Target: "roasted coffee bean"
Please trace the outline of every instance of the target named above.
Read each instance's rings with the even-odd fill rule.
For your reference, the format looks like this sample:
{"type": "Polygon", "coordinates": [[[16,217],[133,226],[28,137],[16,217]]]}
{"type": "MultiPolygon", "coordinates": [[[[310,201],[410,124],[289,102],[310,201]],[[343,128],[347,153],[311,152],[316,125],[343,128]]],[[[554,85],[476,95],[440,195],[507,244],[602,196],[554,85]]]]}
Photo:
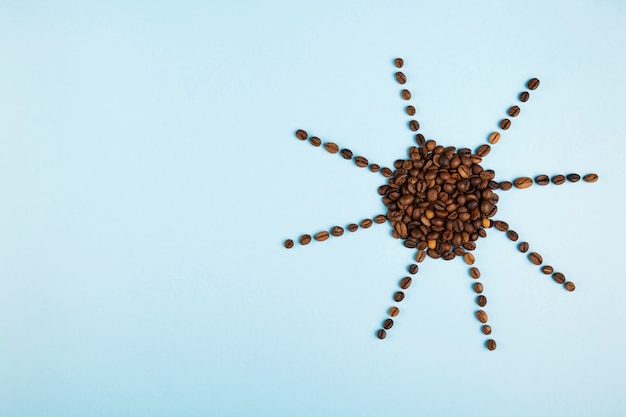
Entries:
{"type": "Polygon", "coordinates": [[[556,185],[562,185],[566,180],[565,176],[558,174],[560,175],[556,175],[551,178],[552,183],[556,185]]]}
{"type": "Polygon", "coordinates": [[[463,257],[464,261],[469,265],[473,265],[475,261],[475,259],[474,255],[470,253],[466,253],[463,257]]]}
{"type": "Polygon", "coordinates": [[[447,251],[443,253],[442,258],[443,259],[447,261],[454,259],[456,256],[453,252],[449,251],[447,251]]]}
{"type": "Polygon", "coordinates": [[[395,75],[395,77],[398,83],[403,84],[405,84],[407,80],[407,79],[404,73],[400,72],[396,72],[395,75]]]}
{"type": "Polygon", "coordinates": [[[347,226],[348,231],[350,232],[354,232],[358,230],[358,225],[353,223],[347,226]]]}
{"type": "Polygon", "coordinates": [[[412,278],[410,277],[405,277],[400,281],[399,286],[403,289],[408,289],[410,286],[412,282],[412,278]]]}
{"type": "Polygon", "coordinates": [[[529,246],[528,242],[521,242],[518,246],[519,251],[523,253],[525,253],[529,250],[529,246]]]}
{"type": "Polygon", "coordinates": [[[295,136],[296,134],[297,139],[304,141],[305,140],[308,138],[308,133],[305,131],[301,129],[299,130],[297,130],[295,136]]]}
{"type": "Polygon", "coordinates": [[[401,92],[401,97],[405,100],[410,100],[411,98],[411,94],[409,90],[405,89],[404,88],[401,92]]]}
{"type": "Polygon", "coordinates": [[[497,132],[493,132],[489,135],[488,139],[489,143],[493,144],[497,143],[500,139],[501,135],[497,132]]]}
{"type": "Polygon", "coordinates": [[[401,302],[404,298],[404,293],[401,291],[397,291],[394,295],[393,297],[394,301],[399,302],[401,302]]]}
{"type": "Polygon", "coordinates": [[[478,156],[483,157],[487,156],[490,152],[491,148],[489,145],[485,144],[484,144],[482,145],[481,145],[477,148],[476,153],[478,156]]]}
{"type": "Polygon", "coordinates": [[[490,335],[492,332],[492,330],[491,326],[487,325],[483,325],[481,328],[482,333],[486,335],[490,335]]]}
{"type": "Polygon", "coordinates": [[[388,178],[392,176],[393,174],[392,170],[389,168],[385,167],[380,170],[380,171],[383,176],[388,178]]]}
{"type": "Polygon", "coordinates": [[[398,68],[402,68],[404,63],[403,59],[401,58],[396,58],[394,61],[394,65],[398,68]]]}
{"type": "Polygon", "coordinates": [[[392,328],[394,323],[392,319],[386,319],[383,323],[383,328],[387,330],[391,328],[391,326],[392,328]]]}
{"type": "Polygon", "coordinates": [[[533,252],[529,254],[528,257],[531,262],[536,265],[541,265],[543,261],[542,256],[536,252],[533,252]]]}
{"type": "Polygon", "coordinates": [[[535,177],[535,183],[541,186],[544,186],[550,183],[550,178],[546,175],[537,175],[539,176],[535,177]]]}
{"type": "Polygon", "coordinates": [[[486,323],[488,320],[488,318],[487,313],[482,310],[478,310],[475,314],[476,318],[482,323],[486,323]]]}
{"type": "Polygon", "coordinates": [[[347,149],[342,149],[340,154],[343,158],[348,160],[352,159],[353,153],[351,150],[347,149]]]}
{"type": "Polygon", "coordinates": [[[527,83],[527,87],[531,90],[533,90],[537,89],[540,83],[539,79],[535,78],[531,78],[527,83]]]}
{"type": "Polygon", "coordinates": [[[505,130],[509,129],[511,125],[511,121],[510,120],[505,118],[500,121],[499,125],[501,129],[505,130]]]}
{"type": "Polygon", "coordinates": [[[416,262],[420,263],[423,262],[426,256],[426,254],[425,250],[419,250],[416,254],[415,258],[416,262]]]}
{"type": "Polygon", "coordinates": [[[365,219],[360,222],[360,226],[365,229],[370,227],[372,224],[373,223],[371,219],[365,219]]]}
{"type": "Polygon", "coordinates": [[[476,303],[481,307],[482,307],[486,306],[487,302],[487,298],[483,295],[478,295],[476,299],[476,303]]]}
{"type": "Polygon", "coordinates": [[[339,149],[338,145],[332,142],[328,142],[324,144],[324,149],[328,152],[332,154],[336,154],[339,150],[339,149]]]}
{"type": "Polygon", "coordinates": [[[549,275],[553,273],[554,271],[552,266],[546,265],[541,268],[541,270],[544,274],[549,275]]]}
{"type": "Polygon", "coordinates": [[[593,183],[597,181],[598,179],[598,175],[594,173],[592,173],[585,175],[583,178],[583,180],[589,183],[593,183]]]}
{"type": "Polygon", "coordinates": [[[512,241],[517,241],[519,237],[517,233],[518,232],[512,231],[514,230],[509,230],[507,233],[507,237],[512,241]]]}
{"type": "Polygon", "coordinates": [[[564,286],[566,290],[571,292],[575,290],[575,286],[573,282],[566,282],[564,285],[564,286]]]}
{"type": "Polygon", "coordinates": [[[388,312],[389,316],[394,317],[398,316],[399,312],[400,312],[399,308],[394,306],[394,307],[389,308],[388,312]]]}
{"type": "Polygon", "coordinates": [[[492,351],[496,349],[496,344],[495,340],[491,339],[490,339],[486,341],[486,346],[488,350],[492,351]]]}
{"type": "Polygon", "coordinates": [[[552,277],[554,281],[560,284],[563,284],[565,281],[565,275],[559,272],[555,272],[552,277]]]}
{"type": "Polygon", "coordinates": [[[475,292],[479,294],[483,292],[483,285],[479,282],[477,282],[473,284],[473,288],[475,292]]]}
{"type": "Polygon", "coordinates": [[[381,340],[386,338],[386,331],[384,329],[380,329],[379,331],[378,329],[377,336],[380,340],[381,338],[381,340]]]}
{"type": "Polygon", "coordinates": [[[306,245],[310,243],[312,239],[312,238],[309,234],[305,234],[301,236],[300,235],[299,242],[302,245],[306,245]]]}
{"type": "Polygon", "coordinates": [[[522,102],[527,102],[530,96],[529,92],[525,91],[521,93],[520,92],[519,99],[522,102]]]}
{"type": "Polygon", "coordinates": [[[321,231],[314,236],[315,240],[320,241],[324,241],[328,239],[330,235],[329,236],[329,232],[325,231],[321,231]]]}
{"type": "Polygon", "coordinates": [[[374,173],[378,172],[380,170],[380,166],[377,164],[370,164],[369,166],[369,170],[374,173]]]}
{"type": "Polygon", "coordinates": [[[416,110],[414,106],[410,105],[408,106],[407,106],[405,110],[408,115],[411,116],[412,116],[416,114],[416,110]]]}
{"type": "Polygon", "coordinates": [[[419,146],[424,147],[426,144],[426,140],[423,134],[417,134],[415,138],[416,142],[419,146]]]}
{"type": "Polygon", "coordinates": [[[321,139],[317,137],[313,136],[314,137],[309,138],[309,143],[314,146],[317,147],[319,147],[321,144],[321,139]]]}
{"type": "Polygon", "coordinates": [[[571,173],[566,176],[567,180],[573,183],[578,182],[581,178],[581,176],[575,173],[571,173]]]}
{"type": "Polygon", "coordinates": [[[385,223],[387,219],[386,218],[383,214],[375,216],[374,221],[375,223],[380,224],[385,223]]]}
{"type": "Polygon", "coordinates": [[[494,225],[497,230],[504,232],[510,229],[508,223],[499,220],[494,222],[494,225]]]}
{"type": "Polygon", "coordinates": [[[284,244],[285,248],[289,249],[293,247],[294,245],[294,241],[292,239],[288,239],[284,241],[284,244]]]}
{"type": "Polygon", "coordinates": [[[416,274],[418,272],[419,268],[417,264],[411,264],[408,268],[409,273],[412,274],[416,274]]]}
{"type": "Polygon", "coordinates": [[[473,267],[469,269],[470,275],[473,279],[477,279],[480,278],[481,274],[479,269],[475,267],[473,267]]]}
{"type": "Polygon", "coordinates": [[[513,183],[508,181],[503,181],[499,183],[499,189],[500,189],[504,191],[510,190],[513,186],[513,183]]]}
{"type": "Polygon", "coordinates": [[[414,120],[411,120],[409,123],[409,127],[412,131],[416,131],[419,130],[420,125],[419,125],[418,121],[414,120]]]}
{"type": "Polygon", "coordinates": [[[368,166],[368,160],[365,158],[361,156],[358,156],[354,158],[354,159],[356,166],[363,168],[364,168],[368,166]]]}
{"type": "Polygon", "coordinates": [[[508,109],[507,114],[512,117],[515,117],[519,115],[520,111],[520,107],[519,107],[515,105],[508,109]]]}
{"type": "Polygon", "coordinates": [[[334,226],[331,230],[331,234],[336,237],[342,236],[344,232],[344,230],[342,227],[338,226],[334,226]]]}
{"type": "Polygon", "coordinates": [[[533,183],[532,179],[528,177],[522,177],[515,179],[513,183],[514,184],[516,188],[523,189],[530,187],[533,183]]]}

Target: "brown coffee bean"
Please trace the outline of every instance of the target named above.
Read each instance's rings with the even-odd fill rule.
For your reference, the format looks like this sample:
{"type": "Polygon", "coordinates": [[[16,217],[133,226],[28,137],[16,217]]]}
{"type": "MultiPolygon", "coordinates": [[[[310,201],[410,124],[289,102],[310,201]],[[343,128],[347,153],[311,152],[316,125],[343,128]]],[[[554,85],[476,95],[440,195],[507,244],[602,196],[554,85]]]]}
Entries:
{"type": "Polygon", "coordinates": [[[520,92],[519,99],[522,102],[527,102],[530,96],[529,92],[525,91],[521,93],[520,92]]]}
{"type": "Polygon", "coordinates": [[[533,183],[532,179],[528,177],[522,177],[515,179],[513,183],[514,184],[516,188],[523,189],[530,187],[533,183]]]}
{"type": "Polygon", "coordinates": [[[412,282],[412,278],[410,277],[405,277],[400,281],[399,286],[403,289],[408,289],[410,286],[412,282]]]}
{"type": "Polygon", "coordinates": [[[340,154],[343,158],[348,160],[352,159],[353,153],[351,150],[347,149],[342,149],[340,154]]]}
{"type": "Polygon", "coordinates": [[[385,167],[380,170],[380,171],[383,176],[388,178],[392,176],[393,174],[392,170],[389,168],[385,167]]]}
{"type": "Polygon", "coordinates": [[[377,336],[380,340],[381,338],[381,340],[386,338],[386,331],[382,329],[380,329],[379,331],[378,329],[377,336]]]}
{"type": "Polygon", "coordinates": [[[370,164],[369,166],[369,170],[374,173],[378,172],[380,170],[380,166],[377,164],[370,164]]]}
{"type": "Polygon", "coordinates": [[[541,268],[541,270],[544,274],[549,275],[553,273],[554,271],[552,266],[546,265],[541,268]]]}
{"type": "Polygon", "coordinates": [[[394,317],[398,316],[400,310],[399,309],[399,308],[394,306],[394,307],[389,308],[388,312],[389,316],[394,317]]]}
{"type": "Polygon", "coordinates": [[[491,326],[487,325],[483,325],[481,328],[481,331],[486,335],[490,335],[492,333],[492,329],[491,326]]]}
{"type": "Polygon", "coordinates": [[[388,330],[388,329],[392,328],[394,323],[393,320],[388,318],[383,323],[383,328],[388,330]]]}
{"type": "Polygon", "coordinates": [[[480,278],[481,274],[479,269],[475,267],[473,267],[469,269],[470,275],[473,279],[477,279],[480,278]]]}
{"type": "Polygon", "coordinates": [[[541,265],[543,261],[542,256],[536,252],[533,252],[529,254],[528,257],[531,262],[536,265],[541,265]]]}
{"type": "Polygon", "coordinates": [[[476,318],[482,323],[486,323],[488,320],[488,318],[487,313],[482,310],[478,310],[475,314],[476,318]]]}
{"type": "Polygon", "coordinates": [[[298,139],[303,141],[307,139],[308,137],[308,133],[305,131],[301,129],[299,130],[297,130],[295,134],[297,138],[298,139]]]}
{"type": "Polygon", "coordinates": [[[518,232],[512,231],[514,230],[509,230],[507,233],[507,237],[512,241],[517,241],[519,237],[517,233],[518,232]]]}
{"type": "Polygon", "coordinates": [[[411,116],[412,116],[416,114],[416,110],[414,106],[410,105],[408,106],[407,106],[405,110],[408,115],[411,116]]]}
{"type": "Polygon", "coordinates": [[[546,175],[537,175],[539,176],[535,177],[535,183],[541,186],[544,186],[550,183],[550,180],[548,176],[546,175]]]}
{"type": "Polygon", "coordinates": [[[411,98],[411,94],[409,90],[405,89],[404,88],[401,92],[401,97],[405,100],[410,100],[411,98]]]}
{"type": "Polygon", "coordinates": [[[560,175],[556,175],[551,178],[552,183],[556,185],[562,185],[566,180],[565,176],[558,174],[560,175]]]}
{"type": "Polygon", "coordinates": [[[368,160],[365,158],[361,156],[354,157],[355,165],[359,167],[364,168],[368,166],[368,160]]]}
{"type": "Polygon", "coordinates": [[[375,223],[380,224],[384,223],[386,222],[386,218],[383,214],[375,216],[374,221],[375,223]]]}
{"type": "Polygon", "coordinates": [[[404,293],[401,291],[397,291],[394,295],[393,297],[394,301],[399,302],[401,302],[404,298],[404,293]]]}
{"type": "Polygon", "coordinates": [[[483,285],[479,282],[475,282],[473,286],[474,291],[479,294],[483,292],[483,285]]]}
{"type": "Polygon", "coordinates": [[[328,239],[330,235],[329,236],[329,232],[325,231],[321,231],[314,236],[315,240],[320,241],[324,241],[328,239]]]}
{"type": "Polygon", "coordinates": [[[321,144],[321,139],[317,137],[313,136],[314,137],[309,138],[309,143],[314,146],[317,147],[319,147],[321,144]]]}
{"type": "Polygon", "coordinates": [[[284,244],[285,248],[289,249],[293,247],[294,245],[294,241],[292,239],[288,239],[284,241],[284,244]]]}
{"type": "Polygon", "coordinates": [[[508,130],[509,129],[511,125],[511,121],[510,120],[505,118],[506,119],[502,119],[499,124],[500,128],[504,130],[508,130]]]}
{"type": "Polygon", "coordinates": [[[482,307],[486,306],[487,302],[487,298],[483,295],[478,295],[476,299],[476,303],[481,307],[482,307]]]}
{"type": "Polygon", "coordinates": [[[529,246],[528,242],[521,242],[518,246],[519,251],[523,253],[525,253],[529,250],[529,246]]]}
{"type": "Polygon", "coordinates": [[[348,231],[350,232],[354,232],[358,230],[358,225],[353,223],[347,226],[348,231]]]}
{"type": "Polygon", "coordinates": [[[407,79],[404,73],[400,72],[396,72],[395,75],[395,77],[398,83],[403,84],[405,84],[407,80],[407,79]]]}
{"type": "Polygon", "coordinates": [[[540,83],[539,79],[535,78],[531,78],[527,83],[527,87],[531,90],[533,90],[537,89],[540,83]]]}
{"type": "Polygon", "coordinates": [[[328,152],[332,154],[336,154],[339,150],[339,149],[338,145],[332,142],[326,142],[324,145],[324,149],[328,152]]]}
{"type": "Polygon", "coordinates": [[[504,232],[510,229],[508,223],[499,220],[494,222],[494,225],[497,230],[504,232]]]}
{"type": "Polygon", "coordinates": [[[426,140],[423,134],[417,134],[415,138],[417,144],[421,147],[425,147],[426,144],[426,140]]]}
{"type": "Polygon", "coordinates": [[[360,226],[365,229],[370,227],[373,223],[371,219],[365,219],[360,222],[360,226]]]}
{"type": "Polygon", "coordinates": [[[564,274],[560,273],[561,272],[555,272],[552,277],[554,281],[560,284],[563,284],[565,281],[566,280],[564,274]]]}
{"type": "Polygon", "coordinates": [[[415,258],[416,262],[420,263],[423,262],[426,256],[426,251],[424,250],[420,250],[416,253],[415,258]]]}
{"type": "Polygon", "coordinates": [[[334,226],[331,230],[331,234],[336,237],[342,236],[344,232],[344,230],[342,227],[338,226],[334,226]]]}
{"type": "Polygon", "coordinates": [[[398,68],[402,68],[404,63],[403,59],[401,58],[396,58],[394,61],[394,65],[398,68]]]}
{"type": "Polygon", "coordinates": [[[564,286],[566,290],[571,292],[575,290],[575,286],[573,282],[566,282],[564,285],[564,286]]]}
{"type": "Polygon", "coordinates": [[[302,245],[306,245],[310,243],[312,239],[312,238],[309,234],[305,234],[301,236],[300,235],[299,242],[302,245]]]}
{"type": "Polygon", "coordinates": [[[410,130],[415,131],[419,130],[420,126],[417,120],[412,120],[409,122],[409,126],[410,130]]]}
{"type": "Polygon", "coordinates": [[[491,339],[490,339],[486,341],[486,346],[488,350],[492,351],[496,349],[496,344],[495,340],[491,339]]]}
{"type": "Polygon", "coordinates": [[[573,183],[578,182],[581,178],[580,174],[572,173],[566,176],[567,180],[573,183]]]}
{"type": "Polygon", "coordinates": [[[505,191],[509,190],[513,187],[513,183],[508,181],[503,181],[499,183],[499,189],[505,191]]]}
{"type": "Polygon", "coordinates": [[[477,148],[476,153],[478,156],[483,157],[487,156],[490,152],[491,148],[488,144],[485,144],[481,145],[477,148]]]}
{"type": "Polygon", "coordinates": [[[409,273],[414,275],[415,274],[418,272],[419,268],[417,264],[411,264],[408,268],[409,273]]]}
{"type": "Polygon", "coordinates": [[[589,183],[593,183],[597,181],[598,179],[598,175],[594,173],[592,173],[585,175],[583,178],[583,180],[589,183]]]}
{"type": "Polygon", "coordinates": [[[515,105],[508,109],[507,114],[512,117],[515,117],[519,115],[520,111],[520,107],[519,107],[515,105]]]}
{"type": "Polygon", "coordinates": [[[497,132],[493,132],[489,135],[488,139],[489,143],[493,144],[497,143],[500,139],[501,135],[497,132]]]}
{"type": "Polygon", "coordinates": [[[466,253],[463,257],[464,261],[469,265],[473,265],[475,261],[475,259],[474,255],[470,253],[466,253]]]}

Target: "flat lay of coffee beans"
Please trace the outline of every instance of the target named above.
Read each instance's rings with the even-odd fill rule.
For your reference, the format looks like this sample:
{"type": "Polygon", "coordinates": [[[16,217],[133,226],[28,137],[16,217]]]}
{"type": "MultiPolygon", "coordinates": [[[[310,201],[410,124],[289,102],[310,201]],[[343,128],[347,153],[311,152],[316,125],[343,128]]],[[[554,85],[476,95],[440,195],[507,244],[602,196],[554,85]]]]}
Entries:
{"type": "MultiPolygon", "coordinates": [[[[560,185],[595,183],[599,178],[596,173],[563,173],[537,172],[510,179],[497,179],[495,172],[484,163],[495,145],[506,144],[508,131],[523,121],[525,113],[522,109],[540,86],[540,80],[534,77],[527,80],[517,98],[517,103],[511,103],[494,121],[493,130],[484,137],[485,143],[478,145],[475,149],[443,145],[426,135],[416,117],[422,113],[413,101],[411,72],[401,57],[391,60],[394,66],[391,79],[397,87],[397,107],[403,113],[408,136],[411,140],[406,155],[388,165],[376,164],[368,157],[341,146],[336,142],[315,136],[302,129],[294,130],[297,141],[307,142],[334,158],[348,161],[360,170],[382,176],[383,180],[377,191],[382,201],[381,214],[352,219],[353,223],[329,226],[323,230],[313,230],[282,241],[284,248],[293,250],[300,246],[332,245],[336,239],[370,232],[360,231],[387,223],[390,237],[400,241],[403,250],[412,251],[410,261],[398,277],[389,301],[392,305],[374,333],[378,339],[386,339],[404,325],[398,304],[414,302],[420,289],[420,275],[428,276],[428,271],[420,266],[427,258],[461,262],[466,265],[471,284],[467,287],[479,309],[471,312],[480,324],[477,333],[490,337],[494,331],[486,311],[488,290],[478,267],[481,261],[472,252],[476,249],[479,239],[486,237],[490,229],[505,235],[504,244],[513,242],[518,251],[528,259],[529,264],[571,293],[577,287],[552,265],[545,265],[543,257],[526,241],[518,242],[520,235],[503,220],[498,218],[499,191],[546,189],[560,185]],[[412,276],[402,276],[408,272],[412,276]]],[[[496,340],[490,338],[484,341],[484,347],[489,351],[496,350],[496,340]]]]}

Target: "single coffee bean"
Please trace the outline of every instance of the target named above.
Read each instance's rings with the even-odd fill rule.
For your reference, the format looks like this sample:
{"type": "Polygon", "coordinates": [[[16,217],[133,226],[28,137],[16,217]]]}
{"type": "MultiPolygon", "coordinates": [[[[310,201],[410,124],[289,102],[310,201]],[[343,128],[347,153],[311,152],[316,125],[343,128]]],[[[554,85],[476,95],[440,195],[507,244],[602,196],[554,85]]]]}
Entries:
{"type": "Polygon", "coordinates": [[[508,181],[503,181],[499,183],[499,189],[505,191],[509,190],[513,187],[513,183],[508,181]]]}
{"type": "Polygon", "coordinates": [[[401,302],[404,298],[404,293],[401,291],[397,291],[394,295],[393,297],[394,301],[399,302],[401,302]]]}
{"type": "Polygon", "coordinates": [[[537,89],[540,83],[539,79],[535,78],[531,78],[527,83],[527,87],[531,90],[533,90],[537,89]]]}
{"type": "Polygon", "coordinates": [[[409,273],[412,274],[416,274],[418,272],[419,268],[417,264],[411,264],[408,268],[409,273]]]}
{"type": "Polygon", "coordinates": [[[497,230],[504,232],[510,229],[508,223],[499,220],[494,222],[494,225],[497,230]]]}
{"type": "Polygon", "coordinates": [[[408,289],[410,286],[412,282],[412,278],[410,277],[405,277],[400,281],[399,286],[403,289],[408,289]]]}
{"type": "Polygon", "coordinates": [[[339,149],[338,145],[332,142],[328,142],[324,144],[324,149],[328,152],[332,154],[336,154],[339,150],[339,149]]]}
{"type": "Polygon", "coordinates": [[[495,340],[491,339],[490,339],[486,341],[486,346],[488,350],[492,351],[496,349],[496,344],[495,340]]]}
{"type": "Polygon", "coordinates": [[[401,97],[405,100],[410,100],[411,98],[411,94],[409,90],[405,89],[404,88],[401,92],[401,97]]]}
{"type": "Polygon", "coordinates": [[[385,167],[380,170],[380,171],[383,176],[388,178],[392,176],[393,174],[390,168],[385,167]]]}
{"type": "Polygon", "coordinates": [[[529,254],[528,257],[531,262],[536,265],[541,265],[543,261],[542,256],[536,252],[533,252],[529,254]]]}
{"type": "Polygon", "coordinates": [[[489,143],[493,144],[497,143],[500,139],[501,135],[497,132],[493,132],[489,135],[488,139],[489,143]]]}
{"type": "Polygon", "coordinates": [[[565,281],[566,280],[564,274],[560,273],[561,272],[555,272],[552,277],[554,281],[560,284],[563,284],[565,281]]]}
{"type": "Polygon", "coordinates": [[[482,323],[486,323],[488,320],[488,318],[487,313],[482,310],[478,310],[475,314],[476,318],[482,323]]]}
{"type": "Polygon", "coordinates": [[[320,241],[324,241],[328,239],[329,237],[329,232],[325,231],[321,231],[314,236],[315,240],[320,241]]]}
{"type": "Polygon", "coordinates": [[[479,294],[483,292],[483,285],[479,282],[475,282],[473,286],[474,291],[479,294]]]}
{"type": "Polygon", "coordinates": [[[347,226],[348,231],[350,232],[354,232],[358,230],[358,225],[353,223],[347,226]]]}
{"type": "Polygon", "coordinates": [[[593,183],[597,181],[598,179],[598,175],[594,173],[592,173],[585,175],[583,178],[583,180],[589,183],[593,183]]]}
{"type": "Polygon", "coordinates": [[[284,244],[285,248],[289,249],[293,247],[294,245],[294,241],[292,239],[288,239],[284,241],[284,244]]]}
{"type": "Polygon", "coordinates": [[[487,325],[483,325],[481,328],[481,331],[486,335],[490,335],[492,333],[492,329],[491,326],[487,325]]]}
{"type": "Polygon", "coordinates": [[[522,102],[526,102],[528,101],[530,96],[529,92],[525,91],[521,93],[520,92],[519,99],[522,102]]]}
{"type": "Polygon", "coordinates": [[[470,275],[473,279],[477,279],[480,278],[481,274],[479,269],[475,267],[473,267],[469,269],[470,275]]]}
{"type": "Polygon", "coordinates": [[[412,116],[416,114],[416,110],[414,106],[410,105],[408,106],[407,106],[405,110],[408,115],[411,116],[412,116]]]}
{"type": "Polygon", "coordinates": [[[299,130],[297,130],[295,136],[296,134],[297,139],[304,141],[305,140],[308,138],[308,133],[305,131],[301,129],[299,130]]]}
{"type": "Polygon", "coordinates": [[[489,145],[485,144],[484,144],[482,145],[481,145],[477,148],[476,153],[478,156],[483,157],[487,156],[490,152],[491,148],[489,145]]]}
{"type": "Polygon", "coordinates": [[[404,63],[403,59],[401,58],[396,58],[394,61],[394,65],[398,68],[402,68],[404,63]]]}
{"type": "Polygon", "coordinates": [[[552,266],[546,265],[541,268],[541,270],[544,274],[549,275],[553,273],[553,271],[554,271],[552,266]]]}
{"type": "Polygon", "coordinates": [[[380,329],[379,331],[378,329],[377,336],[380,340],[381,338],[381,340],[386,338],[386,331],[384,329],[380,329]]]}
{"type": "Polygon", "coordinates": [[[512,241],[517,241],[519,237],[517,233],[518,232],[512,231],[514,230],[509,230],[507,233],[507,237],[512,241]]]}
{"type": "Polygon", "coordinates": [[[533,183],[532,179],[528,177],[522,177],[515,179],[513,183],[514,184],[516,188],[523,189],[530,187],[533,183]]]}
{"type": "Polygon", "coordinates": [[[578,182],[581,178],[580,174],[572,173],[566,176],[567,180],[573,183],[578,182]]]}
{"type": "Polygon", "coordinates": [[[487,302],[487,298],[483,295],[478,295],[476,299],[476,303],[481,307],[482,307],[486,306],[487,302]]]}
{"type": "Polygon", "coordinates": [[[416,131],[419,130],[420,125],[419,124],[416,120],[411,120],[409,123],[409,127],[412,131],[416,131]]]}
{"type": "Polygon", "coordinates": [[[415,138],[417,144],[421,147],[425,147],[426,144],[426,140],[423,134],[417,134],[415,138]]]}
{"type": "Polygon", "coordinates": [[[373,223],[371,219],[365,219],[360,222],[360,226],[365,229],[370,227],[373,223]]]}
{"type": "Polygon", "coordinates": [[[394,323],[392,319],[386,319],[383,323],[383,328],[388,330],[388,329],[392,328],[394,323]]]}
{"type": "Polygon", "coordinates": [[[570,282],[566,282],[564,285],[564,286],[566,290],[571,292],[575,290],[575,286],[574,283],[570,282]]]}
{"type": "Polygon", "coordinates": [[[380,224],[384,223],[386,222],[386,218],[383,214],[375,216],[374,221],[375,223],[380,224]]]}
{"type": "Polygon", "coordinates": [[[556,175],[551,178],[552,183],[556,185],[562,185],[566,180],[565,176],[558,174],[560,175],[556,175]]]}
{"type": "Polygon", "coordinates": [[[388,312],[389,316],[394,317],[398,316],[400,310],[399,309],[399,308],[394,306],[394,307],[389,308],[388,312]]]}
{"type": "Polygon", "coordinates": [[[401,72],[396,72],[395,75],[395,77],[398,83],[403,84],[405,84],[407,80],[406,75],[401,72]]]}
{"type": "Polygon", "coordinates": [[[370,164],[369,166],[369,170],[374,173],[378,172],[380,170],[380,166],[377,164],[370,164]]]}
{"type": "Polygon", "coordinates": [[[309,143],[314,146],[317,147],[319,147],[321,144],[321,139],[317,137],[313,136],[314,137],[309,138],[309,143]]]}
{"type": "Polygon", "coordinates": [[[305,234],[301,236],[300,235],[299,242],[302,245],[306,245],[310,243],[312,239],[311,235],[307,234],[305,234]]]}
{"type": "Polygon", "coordinates": [[[520,107],[519,107],[515,105],[511,107],[510,107],[507,112],[509,116],[514,117],[518,116],[520,112],[520,107]]]}
{"type": "Polygon", "coordinates": [[[519,251],[523,253],[525,253],[529,250],[529,246],[528,242],[521,242],[518,246],[519,251]]]}
{"type": "Polygon", "coordinates": [[[550,180],[548,176],[546,175],[537,175],[539,176],[535,177],[535,183],[541,186],[545,186],[545,185],[549,184],[550,180]]]}
{"type": "Polygon", "coordinates": [[[511,121],[510,120],[505,118],[506,119],[502,119],[499,124],[500,128],[504,130],[508,130],[509,129],[511,125],[511,121]]]}
{"type": "Polygon", "coordinates": [[[426,251],[424,250],[420,250],[416,253],[415,258],[416,262],[420,263],[423,262],[426,256],[426,251]]]}
{"type": "Polygon", "coordinates": [[[334,226],[331,230],[331,234],[336,237],[342,236],[344,232],[344,230],[342,227],[338,226],[334,226]]]}
{"type": "Polygon", "coordinates": [[[453,252],[449,251],[446,251],[446,253],[445,251],[441,257],[445,260],[448,261],[454,259],[456,256],[453,252]]]}
{"type": "Polygon", "coordinates": [[[463,257],[463,258],[466,263],[466,264],[470,265],[474,264],[475,260],[475,259],[474,255],[470,253],[466,253],[463,257]]]}
{"type": "Polygon", "coordinates": [[[352,159],[353,153],[351,150],[347,149],[342,149],[341,152],[341,156],[345,159],[349,160],[352,159]]]}
{"type": "Polygon", "coordinates": [[[361,156],[358,156],[354,158],[354,159],[356,166],[363,168],[364,168],[368,166],[368,160],[365,158],[361,156]]]}

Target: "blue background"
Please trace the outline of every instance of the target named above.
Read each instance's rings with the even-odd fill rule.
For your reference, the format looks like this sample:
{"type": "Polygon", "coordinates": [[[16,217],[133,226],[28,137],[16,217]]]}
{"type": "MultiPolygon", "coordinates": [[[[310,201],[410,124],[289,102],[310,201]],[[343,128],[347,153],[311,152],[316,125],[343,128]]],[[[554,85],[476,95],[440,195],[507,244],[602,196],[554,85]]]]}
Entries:
{"type": "Polygon", "coordinates": [[[624,127],[626,8],[621,1],[532,1],[167,2],[163,1],[73,2],[3,1],[0,12],[0,416],[417,416],[620,416],[626,413],[624,397],[626,292],[621,251],[626,230],[624,215],[624,127]],[[543,174],[598,172],[601,181],[502,192],[497,217],[507,221],[546,261],[578,285],[570,294],[533,266],[503,234],[491,229],[475,250],[498,350],[485,350],[466,264],[459,262],[424,261],[384,342],[374,336],[414,253],[392,238],[387,224],[288,251],[281,246],[284,239],[358,221],[384,211],[376,190],[384,179],[293,138],[299,127],[386,166],[404,155],[413,142],[391,62],[401,55],[423,134],[444,144],[474,148],[484,142],[529,78],[537,75],[542,83],[484,162],[501,180],[543,174]]]}

